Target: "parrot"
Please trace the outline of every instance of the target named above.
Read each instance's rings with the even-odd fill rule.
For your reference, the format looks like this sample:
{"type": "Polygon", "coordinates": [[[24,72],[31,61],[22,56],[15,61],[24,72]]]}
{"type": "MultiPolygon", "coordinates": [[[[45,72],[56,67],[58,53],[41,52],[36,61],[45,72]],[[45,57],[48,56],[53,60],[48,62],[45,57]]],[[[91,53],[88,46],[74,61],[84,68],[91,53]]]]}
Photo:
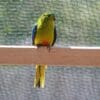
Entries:
{"type": "MultiPolygon", "coordinates": [[[[37,48],[42,47],[49,47],[49,48],[55,44],[57,35],[55,23],[55,15],[52,13],[45,12],[47,13],[43,13],[38,19],[37,22],[34,26],[32,30],[32,45],[38,46],[37,47],[37,48]]],[[[34,88],[38,87],[40,88],[44,88],[45,86],[45,72],[47,68],[47,65],[43,64],[36,64],[35,71],[36,69],[35,73],[34,82],[34,88]]]]}

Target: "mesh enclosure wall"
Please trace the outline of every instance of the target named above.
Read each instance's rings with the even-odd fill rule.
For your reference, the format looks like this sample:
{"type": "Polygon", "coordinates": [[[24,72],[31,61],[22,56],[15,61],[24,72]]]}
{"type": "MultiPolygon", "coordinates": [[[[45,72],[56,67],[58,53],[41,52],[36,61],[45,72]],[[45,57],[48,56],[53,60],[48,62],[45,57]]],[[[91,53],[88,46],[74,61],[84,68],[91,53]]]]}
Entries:
{"type": "MultiPolygon", "coordinates": [[[[0,45],[31,45],[31,38],[32,28],[37,20],[37,19],[42,13],[50,11],[51,12],[55,14],[56,18],[56,24],[58,36],[57,37],[57,41],[55,45],[58,46],[65,47],[70,45],[79,46],[100,46],[100,0],[0,0],[0,45]]],[[[81,100],[100,100],[100,68],[93,67],[89,68],[82,68],[78,66],[79,67],[73,67],[73,68],[69,66],[65,67],[61,66],[62,67],[54,66],[49,66],[46,72],[46,87],[43,89],[33,88],[33,79],[35,72],[35,67],[33,67],[33,65],[22,66],[18,65],[0,65],[0,100],[81,100]]]]}

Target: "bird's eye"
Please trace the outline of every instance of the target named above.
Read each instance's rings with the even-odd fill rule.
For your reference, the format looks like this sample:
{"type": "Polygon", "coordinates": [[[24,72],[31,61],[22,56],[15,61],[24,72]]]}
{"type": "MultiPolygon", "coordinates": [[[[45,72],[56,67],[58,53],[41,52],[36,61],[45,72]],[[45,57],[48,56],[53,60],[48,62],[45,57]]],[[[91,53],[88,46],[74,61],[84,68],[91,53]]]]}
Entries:
{"type": "Polygon", "coordinates": [[[45,13],[44,16],[47,16],[45,13]]]}

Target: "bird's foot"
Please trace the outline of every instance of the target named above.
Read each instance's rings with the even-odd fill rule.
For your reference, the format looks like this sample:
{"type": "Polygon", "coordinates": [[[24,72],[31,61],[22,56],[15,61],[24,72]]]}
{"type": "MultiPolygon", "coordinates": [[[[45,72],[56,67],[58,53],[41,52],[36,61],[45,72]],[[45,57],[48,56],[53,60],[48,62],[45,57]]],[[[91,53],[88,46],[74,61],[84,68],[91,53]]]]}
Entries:
{"type": "Polygon", "coordinates": [[[51,46],[47,46],[48,51],[50,52],[51,48],[51,46]]]}

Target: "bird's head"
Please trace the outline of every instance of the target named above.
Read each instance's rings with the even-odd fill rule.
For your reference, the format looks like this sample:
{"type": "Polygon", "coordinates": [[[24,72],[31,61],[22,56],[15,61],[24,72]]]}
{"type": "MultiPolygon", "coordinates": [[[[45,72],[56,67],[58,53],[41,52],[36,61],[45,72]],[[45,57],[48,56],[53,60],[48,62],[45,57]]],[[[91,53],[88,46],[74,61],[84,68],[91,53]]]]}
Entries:
{"type": "Polygon", "coordinates": [[[42,26],[40,25],[44,26],[54,23],[55,19],[55,15],[51,13],[45,13],[41,15],[38,20],[38,25],[39,25],[42,26]]]}
{"type": "Polygon", "coordinates": [[[40,19],[45,20],[51,20],[49,21],[53,20],[54,22],[55,18],[55,15],[52,13],[45,13],[41,15],[40,19]]]}

